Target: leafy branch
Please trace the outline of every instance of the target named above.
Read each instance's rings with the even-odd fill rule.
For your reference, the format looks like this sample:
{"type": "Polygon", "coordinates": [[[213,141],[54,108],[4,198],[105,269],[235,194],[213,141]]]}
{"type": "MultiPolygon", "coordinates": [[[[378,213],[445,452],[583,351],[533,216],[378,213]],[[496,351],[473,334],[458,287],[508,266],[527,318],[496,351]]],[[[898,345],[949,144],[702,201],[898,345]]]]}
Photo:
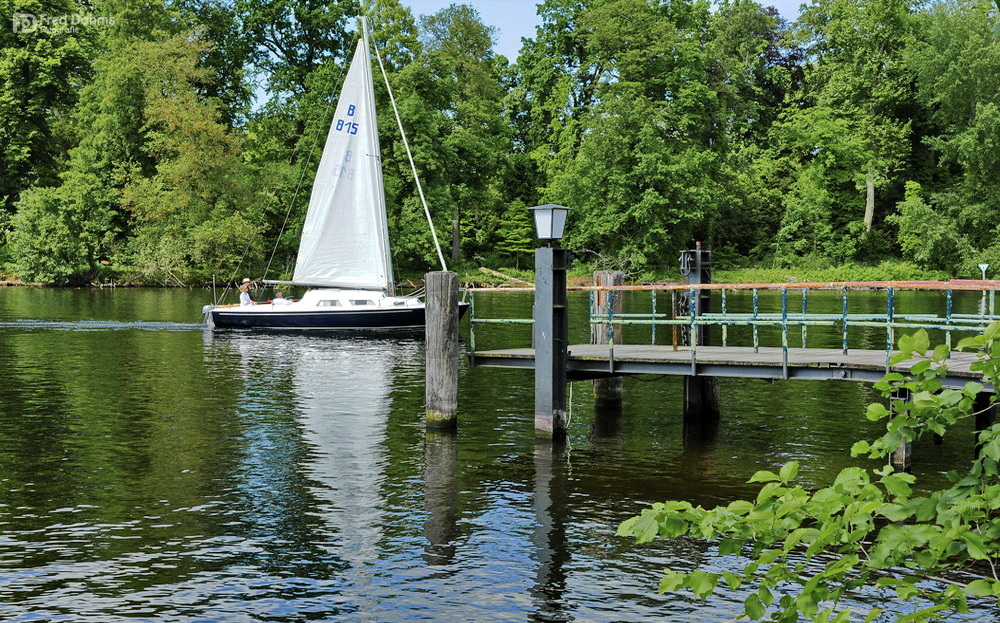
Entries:
{"type": "MultiPolygon", "coordinates": [[[[680,500],[655,504],[618,526],[618,536],[633,536],[638,543],[685,536],[717,542],[719,555],[747,554],[741,571],[666,571],[660,582],[660,592],[687,590],[700,599],[707,599],[722,582],[732,591],[749,584],[753,589],[743,602],[743,617],[791,623],[804,616],[814,621],[850,621],[852,610],[840,604],[844,596],[866,589],[889,589],[902,602],[921,603],[915,610],[896,619],[913,623],[941,618],[947,612],[968,612],[967,596],[998,598],[1000,585],[994,560],[1000,550],[1000,468],[1000,424],[979,432],[979,452],[963,472],[949,473],[950,486],[924,495],[914,495],[915,476],[885,466],[874,470],[854,465],[841,471],[830,485],[812,492],[795,483],[799,463],[789,461],[777,472],[758,470],[748,482],[763,484],[754,500],[739,500],[709,510],[680,500]],[[964,584],[946,578],[952,572],[971,568],[987,571],[983,577],[964,584]]],[[[851,456],[879,459],[928,433],[943,434],[960,419],[969,416],[984,383],[969,382],[961,389],[943,388],[950,348],[942,345],[931,349],[926,331],[899,338],[899,353],[892,358],[892,365],[916,359],[907,374],[890,372],[876,385],[890,405],[870,404],[867,418],[886,421],[886,432],[876,440],[855,442],[851,456]]],[[[957,348],[978,353],[972,369],[983,373],[985,381],[996,387],[1000,376],[1000,323],[991,324],[982,335],[961,340],[957,348]]],[[[886,611],[876,606],[866,616],[870,622],[886,611]]]]}

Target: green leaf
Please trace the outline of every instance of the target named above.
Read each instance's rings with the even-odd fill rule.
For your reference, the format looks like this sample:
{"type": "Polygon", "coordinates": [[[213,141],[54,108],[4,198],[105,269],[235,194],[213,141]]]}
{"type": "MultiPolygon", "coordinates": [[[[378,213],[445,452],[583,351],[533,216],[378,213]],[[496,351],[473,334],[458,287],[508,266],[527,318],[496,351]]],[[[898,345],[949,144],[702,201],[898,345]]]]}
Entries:
{"type": "Polygon", "coordinates": [[[719,544],[719,555],[732,555],[739,554],[742,549],[742,541],[735,539],[723,538],[719,544]]]}
{"type": "Polygon", "coordinates": [[[861,440],[854,443],[851,448],[850,452],[852,457],[857,457],[863,454],[869,453],[871,450],[871,446],[868,441],[861,440]]]}
{"type": "Polygon", "coordinates": [[[888,492],[895,496],[903,498],[908,498],[912,493],[911,487],[901,478],[895,475],[889,475],[882,478],[881,482],[888,492]]]}
{"type": "Polygon", "coordinates": [[[747,596],[744,602],[745,612],[748,618],[752,620],[760,620],[766,614],[766,608],[760,600],[756,593],[747,596]]]}
{"type": "Polygon", "coordinates": [[[960,351],[969,350],[977,350],[984,346],[984,340],[982,336],[974,336],[961,339],[958,343],[956,349],[960,351]]]}
{"type": "Polygon", "coordinates": [[[985,597],[994,595],[993,585],[988,581],[979,579],[971,582],[965,587],[965,593],[975,596],[981,597],[985,597]]]}
{"type": "Polygon", "coordinates": [[[741,576],[726,570],[722,570],[722,576],[726,582],[729,589],[734,590],[738,589],[742,584],[743,580],[741,576]]]}
{"type": "Polygon", "coordinates": [[[727,506],[727,510],[732,513],[739,515],[744,515],[754,509],[754,504],[751,502],[743,500],[737,500],[732,502],[727,506]]]}
{"type": "Polygon", "coordinates": [[[962,536],[963,541],[965,541],[970,557],[979,560],[985,560],[989,558],[981,536],[973,532],[968,532],[962,536]]]}
{"type": "Polygon", "coordinates": [[[992,341],[997,339],[1000,334],[1000,320],[992,323],[984,330],[983,337],[986,341],[992,341]]]}
{"type": "Polygon", "coordinates": [[[780,480],[786,484],[795,478],[798,474],[799,464],[797,461],[790,461],[782,466],[779,473],[780,480]]]}
{"type": "Polygon", "coordinates": [[[913,585],[904,583],[905,584],[900,585],[895,588],[896,595],[902,600],[907,600],[912,598],[921,593],[919,588],[913,585]]]}
{"type": "Polygon", "coordinates": [[[718,576],[699,570],[689,573],[684,583],[698,598],[703,600],[712,593],[718,581],[718,576]]]}
{"type": "Polygon", "coordinates": [[[676,591],[684,585],[685,574],[667,569],[659,584],[659,593],[672,592],[676,591]]]}
{"type": "Polygon", "coordinates": [[[944,363],[948,358],[950,354],[951,348],[946,344],[940,344],[934,348],[932,356],[933,361],[940,363],[944,363]]]}
{"type": "Polygon", "coordinates": [[[875,621],[885,610],[880,608],[873,608],[865,619],[864,623],[871,623],[875,621]]]}
{"type": "Polygon", "coordinates": [[[890,413],[886,407],[880,403],[870,403],[867,408],[866,417],[871,421],[876,421],[886,416],[890,413]]]}
{"type": "Polygon", "coordinates": [[[927,360],[921,360],[913,365],[910,370],[910,374],[917,375],[924,373],[931,367],[931,361],[927,360]]]}
{"type": "Polygon", "coordinates": [[[748,481],[748,483],[763,482],[776,482],[781,480],[781,477],[773,472],[766,470],[761,470],[754,473],[752,477],[748,481]]]}

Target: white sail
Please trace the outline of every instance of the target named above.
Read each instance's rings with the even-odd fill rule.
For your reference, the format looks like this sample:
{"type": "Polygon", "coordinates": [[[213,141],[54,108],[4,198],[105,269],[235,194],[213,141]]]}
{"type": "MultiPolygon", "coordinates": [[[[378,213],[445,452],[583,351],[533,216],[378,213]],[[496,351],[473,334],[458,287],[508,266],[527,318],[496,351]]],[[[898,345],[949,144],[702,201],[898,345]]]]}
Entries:
{"type": "Polygon", "coordinates": [[[392,294],[393,282],[381,166],[371,67],[366,32],[357,48],[345,80],[314,183],[299,248],[293,279],[297,284],[340,288],[379,290],[392,294]]]}

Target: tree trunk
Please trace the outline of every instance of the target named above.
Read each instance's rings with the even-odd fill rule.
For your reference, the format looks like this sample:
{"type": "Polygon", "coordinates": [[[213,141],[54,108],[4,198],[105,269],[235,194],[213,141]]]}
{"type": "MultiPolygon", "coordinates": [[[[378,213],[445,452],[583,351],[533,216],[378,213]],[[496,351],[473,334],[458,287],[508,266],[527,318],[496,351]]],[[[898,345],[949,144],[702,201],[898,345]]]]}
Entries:
{"type": "Polygon", "coordinates": [[[866,182],[866,203],[864,221],[866,231],[870,231],[872,228],[874,215],[875,203],[874,181],[873,176],[870,172],[866,182]]]}

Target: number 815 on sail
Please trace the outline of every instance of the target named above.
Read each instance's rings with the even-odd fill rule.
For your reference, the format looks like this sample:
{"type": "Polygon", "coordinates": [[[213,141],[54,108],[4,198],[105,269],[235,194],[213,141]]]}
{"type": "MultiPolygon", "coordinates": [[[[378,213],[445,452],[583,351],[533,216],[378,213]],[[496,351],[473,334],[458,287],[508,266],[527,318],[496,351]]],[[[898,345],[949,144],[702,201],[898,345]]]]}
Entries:
{"type": "MultiPolygon", "coordinates": [[[[359,124],[356,122],[349,122],[342,119],[337,119],[335,127],[337,131],[347,131],[347,134],[356,135],[359,129],[359,124]]],[[[353,117],[356,111],[356,107],[354,104],[350,104],[347,109],[347,117],[353,117]]]]}

